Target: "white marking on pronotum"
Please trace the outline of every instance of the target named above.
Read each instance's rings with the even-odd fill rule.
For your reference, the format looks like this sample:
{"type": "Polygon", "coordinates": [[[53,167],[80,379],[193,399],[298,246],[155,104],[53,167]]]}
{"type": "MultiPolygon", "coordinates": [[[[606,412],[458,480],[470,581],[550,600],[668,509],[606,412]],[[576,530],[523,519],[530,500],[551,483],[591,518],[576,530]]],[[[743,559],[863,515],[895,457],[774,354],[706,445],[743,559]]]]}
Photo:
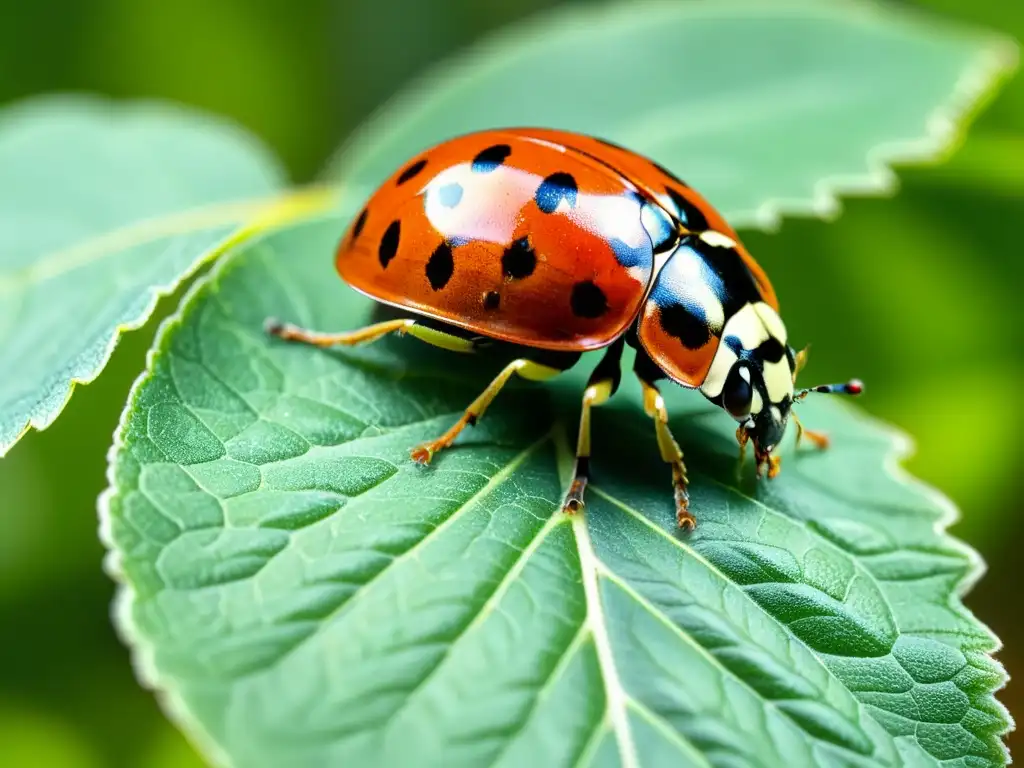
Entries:
{"type": "MultiPolygon", "coordinates": [[[[722,330],[722,337],[734,336],[739,339],[742,347],[746,349],[753,349],[768,337],[763,325],[752,305],[747,304],[729,319],[722,330]]],[[[701,386],[701,391],[708,397],[714,399],[721,393],[730,370],[738,358],[728,345],[720,343],[707,375],[701,386]]]]}
{"type": "Polygon", "coordinates": [[[787,332],[784,324],[777,312],[769,305],[763,302],[759,302],[753,305],[755,311],[762,321],[769,334],[784,345],[787,343],[787,332]]]}
{"type": "Polygon", "coordinates": [[[724,337],[732,336],[737,338],[744,349],[751,350],[756,348],[763,342],[769,338],[769,334],[761,317],[753,304],[746,304],[727,321],[722,333],[724,337]]]}
{"type": "Polygon", "coordinates": [[[769,400],[773,403],[779,403],[793,393],[793,382],[787,359],[783,359],[775,363],[767,362],[763,364],[763,376],[769,400]]]}
{"type": "Polygon", "coordinates": [[[764,405],[763,400],[758,390],[754,389],[752,394],[751,411],[752,414],[756,414],[760,413],[764,405]]]}
{"type": "Polygon", "coordinates": [[[732,366],[738,360],[735,354],[726,344],[720,344],[707,374],[700,388],[703,394],[712,399],[718,397],[722,391],[727,376],[732,366]]]}

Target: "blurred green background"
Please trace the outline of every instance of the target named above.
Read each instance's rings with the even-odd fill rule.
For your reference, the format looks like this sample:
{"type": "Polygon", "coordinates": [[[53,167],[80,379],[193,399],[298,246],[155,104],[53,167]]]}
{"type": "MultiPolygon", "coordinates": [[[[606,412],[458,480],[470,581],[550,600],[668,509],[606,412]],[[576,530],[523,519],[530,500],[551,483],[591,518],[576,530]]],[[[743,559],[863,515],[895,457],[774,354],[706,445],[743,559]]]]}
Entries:
{"type": "MultiPolygon", "coordinates": [[[[1024,479],[1017,440],[1024,426],[1017,396],[1024,371],[1022,288],[1024,281],[1020,225],[1024,218],[1024,76],[1010,81],[975,123],[964,146],[943,166],[900,169],[901,191],[895,198],[847,199],[838,222],[788,219],[778,234],[744,233],[747,244],[772,273],[794,342],[814,342],[807,380],[831,380],[859,374],[870,386],[861,406],[910,432],[919,447],[908,467],[955,499],[964,516],[953,532],[980,550],[990,569],[967,602],[1008,646],[999,656],[1011,672],[1024,672],[1024,601],[1019,597],[1015,553],[1024,534],[1024,516],[1018,514],[1024,479]]],[[[282,156],[297,181],[309,181],[339,142],[373,109],[424,67],[497,28],[558,3],[554,0],[312,0],[288,4],[269,0],[63,0],[29,3],[0,0],[0,105],[42,92],[87,90],[122,97],[159,97],[178,100],[233,117],[259,135],[282,156]]],[[[95,498],[105,485],[105,454],[132,379],[141,369],[156,323],[126,337],[100,382],[79,390],[53,429],[26,437],[0,465],[0,510],[5,512],[0,554],[0,766],[184,768],[204,764],[161,715],[153,696],[139,688],[107,617],[114,587],[101,571],[102,550],[96,536],[95,498]]],[[[946,17],[985,25],[1024,41],[1024,4],[1005,0],[923,0],[914,3],[946,17]]],[[[1000,697],[1016,713],[1024,696],[1012,684],[1000,697]]],[[[177,296],[162,302],[157,318],[174,309],[177,296]]]]}

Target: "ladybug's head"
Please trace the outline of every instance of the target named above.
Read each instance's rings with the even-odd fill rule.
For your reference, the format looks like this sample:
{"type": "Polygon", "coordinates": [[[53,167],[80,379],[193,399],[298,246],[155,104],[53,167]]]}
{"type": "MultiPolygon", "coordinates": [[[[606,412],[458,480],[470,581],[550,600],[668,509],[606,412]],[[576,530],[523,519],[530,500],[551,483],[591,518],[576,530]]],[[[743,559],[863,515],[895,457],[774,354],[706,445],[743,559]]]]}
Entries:
{"type": "Polygon", "coordinates": [[[798,354],[787,344],[785,328],[776,311],[764,302],[745,306],[728,320],[723,329],[721,342],[701,389],[705,396],[728,412],[738,423],[737,436],[742,448],[748,440],[753,443],[758,475],[765,466],[769,477],[774,477],[779,471],[779,457],[775,452],[783,437],[795,403],[812,391],[857,394],[863,389],[861,383],[855,380],[842,385],[826,385],[795,391],[794,387],[796,376],[805,358],[805,353],[798,354]]]}

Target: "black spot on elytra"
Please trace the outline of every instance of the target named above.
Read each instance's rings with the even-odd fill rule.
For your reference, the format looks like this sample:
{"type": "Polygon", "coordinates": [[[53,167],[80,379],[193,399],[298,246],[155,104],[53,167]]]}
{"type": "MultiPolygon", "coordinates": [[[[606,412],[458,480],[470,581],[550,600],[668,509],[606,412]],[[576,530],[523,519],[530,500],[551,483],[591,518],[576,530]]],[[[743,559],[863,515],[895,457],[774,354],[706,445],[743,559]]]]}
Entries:
{"type": "Polygon", "coordinates": [[[703,213],[692,203],[685,198],[681,193],[676,190],[669,187],[666,191],[675,208],[678,219],[690,230],[696,232],[703,232],[709,228],[707,220],[703,213]]]}
{"type": "Polygon", "coordinates": [[[382,267],[387,268],[388,264],[396,255],[400,239],[400,221],[394,220],[385,231],[381,239],[378,250],[379,259],[382,267]]]}
{"type": "Polygon", "coordinates": [[[491,311],[498,310],[500,303],[500,294],[496,291],[489,291],[484,294],[482,302],[484,310],[491,311]]]}
{"type": "Polygon", "coordinates": [[[365,225],[368,214],[368,209],[363,209],[356,220],[352,230],[351,239],[354,240],[359,237],[365,225]]]}
{"type": "Polygon", "coordinates": [[[564,172],[557,172],[545,178],[536,191],[535,198],[538,208],[544,213],[549,214],[554,212],[564,198],[570,207],[575,207],[577,199],[578,189],[576,182],[572,175],[564,172]]]}
{"type": "Polygon", "coordinates": [[[397,180],[397,185],[401,185],[415,177],[423,170],[427,163],[426,159],[422,159],[405,168],[399,176],[397,180]]]}
{"type": "Polygon", "coordinates": [[[451,246],[447,243],[441,243],[431,255],[426,266],[426,276],[433,290],[440,290],[446,286],[454,272],[454,262],[451,246]]]}
{"type": "Polygon", "coordinates": [[[454,182],[446,185],[438,190],[438,198],[442,206],[449,208],[455,208],[461,200],[463,195],[463,187],[459,184],[454,182]]]}
{"type": "Polygon", "coordinates": [[[476,155],[473,160],[471,167],[474,172],[484,173],[493,171],[503,163],[511,153],[511,147],[506,144],[498,144],[487,148],[476,155]]]}
{"type": "Polygon", "coordinates": [[[502,270],[505,277],[511,279],[522,279],[531,275],[535,271],[537,260],[536,255],[526,236],[513,242],[504,252],[502,256],[502,270]]]}
{"type": "Polygon", "coordinates": [[[668,335],[678,339],[689,349],[698,349],[710,340],[710,332],[705,318],[694,313],[682,304],[674,303],[659,307],[659,317],[662,328],[668,335]]]}
{"type": "Polygon", "coordinates": [[[597,318],[604,314],[608,309],[607,299],[604,293],[594,282],[588,280],[577,282],[572,288],[570,300],[571,310],[575,316],[592,319],[597,318]]]}

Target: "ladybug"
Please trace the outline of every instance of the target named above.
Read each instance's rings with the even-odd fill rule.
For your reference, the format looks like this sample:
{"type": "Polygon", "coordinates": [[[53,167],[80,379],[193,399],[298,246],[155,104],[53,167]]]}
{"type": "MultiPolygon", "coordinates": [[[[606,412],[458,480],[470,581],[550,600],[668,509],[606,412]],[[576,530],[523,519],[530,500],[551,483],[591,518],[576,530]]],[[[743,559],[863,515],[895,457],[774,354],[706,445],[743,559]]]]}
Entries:
{"type": "Polygon", "coordinates": [[[668,415],[657,385],[662,378],[699,391],[736,420],[741,459],[748,441],[753,443],[757,476],[779,474],[778,446],[791,417],[801,435],[825,448],[826,436],[803,429],[791,407],[810,392],[860,394],[860,381],[795,390],[795,379],[807,356],[789,346],[775,290],[730,226],[704,198],[658,163],[613,143],[589,136],[551,129],[513,128],[477,132],[448,140],[416,156],[384,182],[349,226],[336,252],[336,269],[349,286],[377,301],[409,312],[413,317],[386,321],[347,333],[323,334],[268,319],[267,331],[281,338],[323,346],[362,344],[398,332],[453,351],[475,352],[483,341],[511,344],[519,352],[443,435],[412,450],[411,459],[424,464],[454,441],[465,426],[474,425],[513,374],[533,381],[552,377],[573,366],[585,351],[605,349],[584,390],[573,479],[562,504],[566,513],[582,510],[589,473],[591,409],[613,396],[620,383],[620,359],[626,343],[636,350],[634,370],[642,386],[644,409],[653,420],[661,457],[671,468],[678,526],[693,528],[682,452],[668,427],[668,415]]]}

